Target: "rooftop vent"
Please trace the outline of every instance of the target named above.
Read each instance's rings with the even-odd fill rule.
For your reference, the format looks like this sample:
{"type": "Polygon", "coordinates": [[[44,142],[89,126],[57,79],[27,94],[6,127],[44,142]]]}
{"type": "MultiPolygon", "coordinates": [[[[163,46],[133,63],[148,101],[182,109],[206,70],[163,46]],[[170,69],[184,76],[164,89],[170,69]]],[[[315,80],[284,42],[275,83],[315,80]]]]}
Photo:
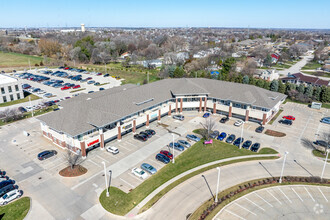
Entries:
{"type": "Polygon", "coordinates": [[[138,106],[139,106],[152,101],[155,99],[153,98],[137,103],[134,103],[138,106]]]}

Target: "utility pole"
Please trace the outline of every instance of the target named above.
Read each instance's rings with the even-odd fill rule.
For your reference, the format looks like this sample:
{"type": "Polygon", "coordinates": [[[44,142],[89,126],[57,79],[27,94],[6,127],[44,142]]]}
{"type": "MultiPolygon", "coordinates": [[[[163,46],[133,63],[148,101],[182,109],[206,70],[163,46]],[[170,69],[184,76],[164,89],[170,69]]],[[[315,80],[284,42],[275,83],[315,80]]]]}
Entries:
{"type": "Polygon", "coordinates": [[[102,161],[103,165],[104,165],[104,169],[105,183],[107,191],[106,193],[106,197],[109,197],[109,187],[107,183],[107,178],[106,165],[104,161],[102,161]]]}
{"type": "Polygon", "coordinates": [[[31,97],[29,95],[29,100],[30,106],[32,110],[32,117],[34,117],[34,112],[31,102],[31,97]]]}
{"type": "Polygon", "coordinates": [[[173,152],[172,150],[173,158],[172,163],[174,164],[175,163],[174,154],[174,135],[172,132],[172,138],[173,138],[172,142],[173,152]]]}

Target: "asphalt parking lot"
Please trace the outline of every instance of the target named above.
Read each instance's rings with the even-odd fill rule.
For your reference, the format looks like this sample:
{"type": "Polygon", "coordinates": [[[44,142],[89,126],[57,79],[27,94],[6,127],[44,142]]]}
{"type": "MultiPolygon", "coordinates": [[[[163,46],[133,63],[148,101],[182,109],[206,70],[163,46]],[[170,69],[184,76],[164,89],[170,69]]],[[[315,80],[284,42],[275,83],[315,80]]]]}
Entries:
{"type": "Polygon", "coordinates": [[[328,219],[330,214],[330,192],[329,187],[321,186],[309,186],[294,185],[290,186],[280,186],[262,189],[248,194],[230,203],[221,210],[212,220],[229,219],[304,219],[328,219]]]}

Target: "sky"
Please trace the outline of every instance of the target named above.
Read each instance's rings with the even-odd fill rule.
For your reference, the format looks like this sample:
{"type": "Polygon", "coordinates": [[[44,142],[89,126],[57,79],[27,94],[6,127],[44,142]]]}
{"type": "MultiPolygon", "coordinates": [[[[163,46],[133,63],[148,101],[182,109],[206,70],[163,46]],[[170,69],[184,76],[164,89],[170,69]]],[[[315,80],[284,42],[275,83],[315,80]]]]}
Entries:
{"type": "Polygon", "coordinates": [[[302,0],[278,0],[274,1],[262,0],[225,0],[152,0],[64,0],[0,0],[0,28],[21,27],[79,27],[82,22],[87,27],[223,27],[278,28],[291,28],[326,29],[330,29],[330,0],[316,0],[312,1],[302,0]]]}

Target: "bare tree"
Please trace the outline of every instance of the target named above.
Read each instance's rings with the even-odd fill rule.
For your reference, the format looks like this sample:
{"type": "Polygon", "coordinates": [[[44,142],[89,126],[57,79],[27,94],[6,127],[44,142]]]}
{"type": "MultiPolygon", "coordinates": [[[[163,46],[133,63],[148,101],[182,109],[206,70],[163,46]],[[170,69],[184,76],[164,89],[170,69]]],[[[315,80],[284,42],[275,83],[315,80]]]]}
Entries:
{"type": "Polygon", "coordinates": [[[78,165],[83,161],[81,156],[81,152],[80,152],[77,154],[72,152],[71,149],[68,149],[65,158],[67,162],[71,168],[71,169],[75,169],[73,168],[78,165]]]}
{"type": "Polygon", "coordinates": [[[315,143],[310,140],[305,138],[301,139],[301,142],[303,146],[309,149],[316,150],[323,152],[325,155],[328,148],[329,150],[330,146],[330,132],[323,132],[319,135],[320,139],[320,140],[316,141],[319,143],[317,144],[315,143]]]}
{"type": "Polygon", "coordinates": [[[204,119],[206,120],[202,123],[200,123],[202,127],[200,134],[202,135],[205,140],[209,140],[209,137],[211,133],[212,133],[214,128],[215,128],[216,122],[213,118],[209,117],[204,119]]]}

